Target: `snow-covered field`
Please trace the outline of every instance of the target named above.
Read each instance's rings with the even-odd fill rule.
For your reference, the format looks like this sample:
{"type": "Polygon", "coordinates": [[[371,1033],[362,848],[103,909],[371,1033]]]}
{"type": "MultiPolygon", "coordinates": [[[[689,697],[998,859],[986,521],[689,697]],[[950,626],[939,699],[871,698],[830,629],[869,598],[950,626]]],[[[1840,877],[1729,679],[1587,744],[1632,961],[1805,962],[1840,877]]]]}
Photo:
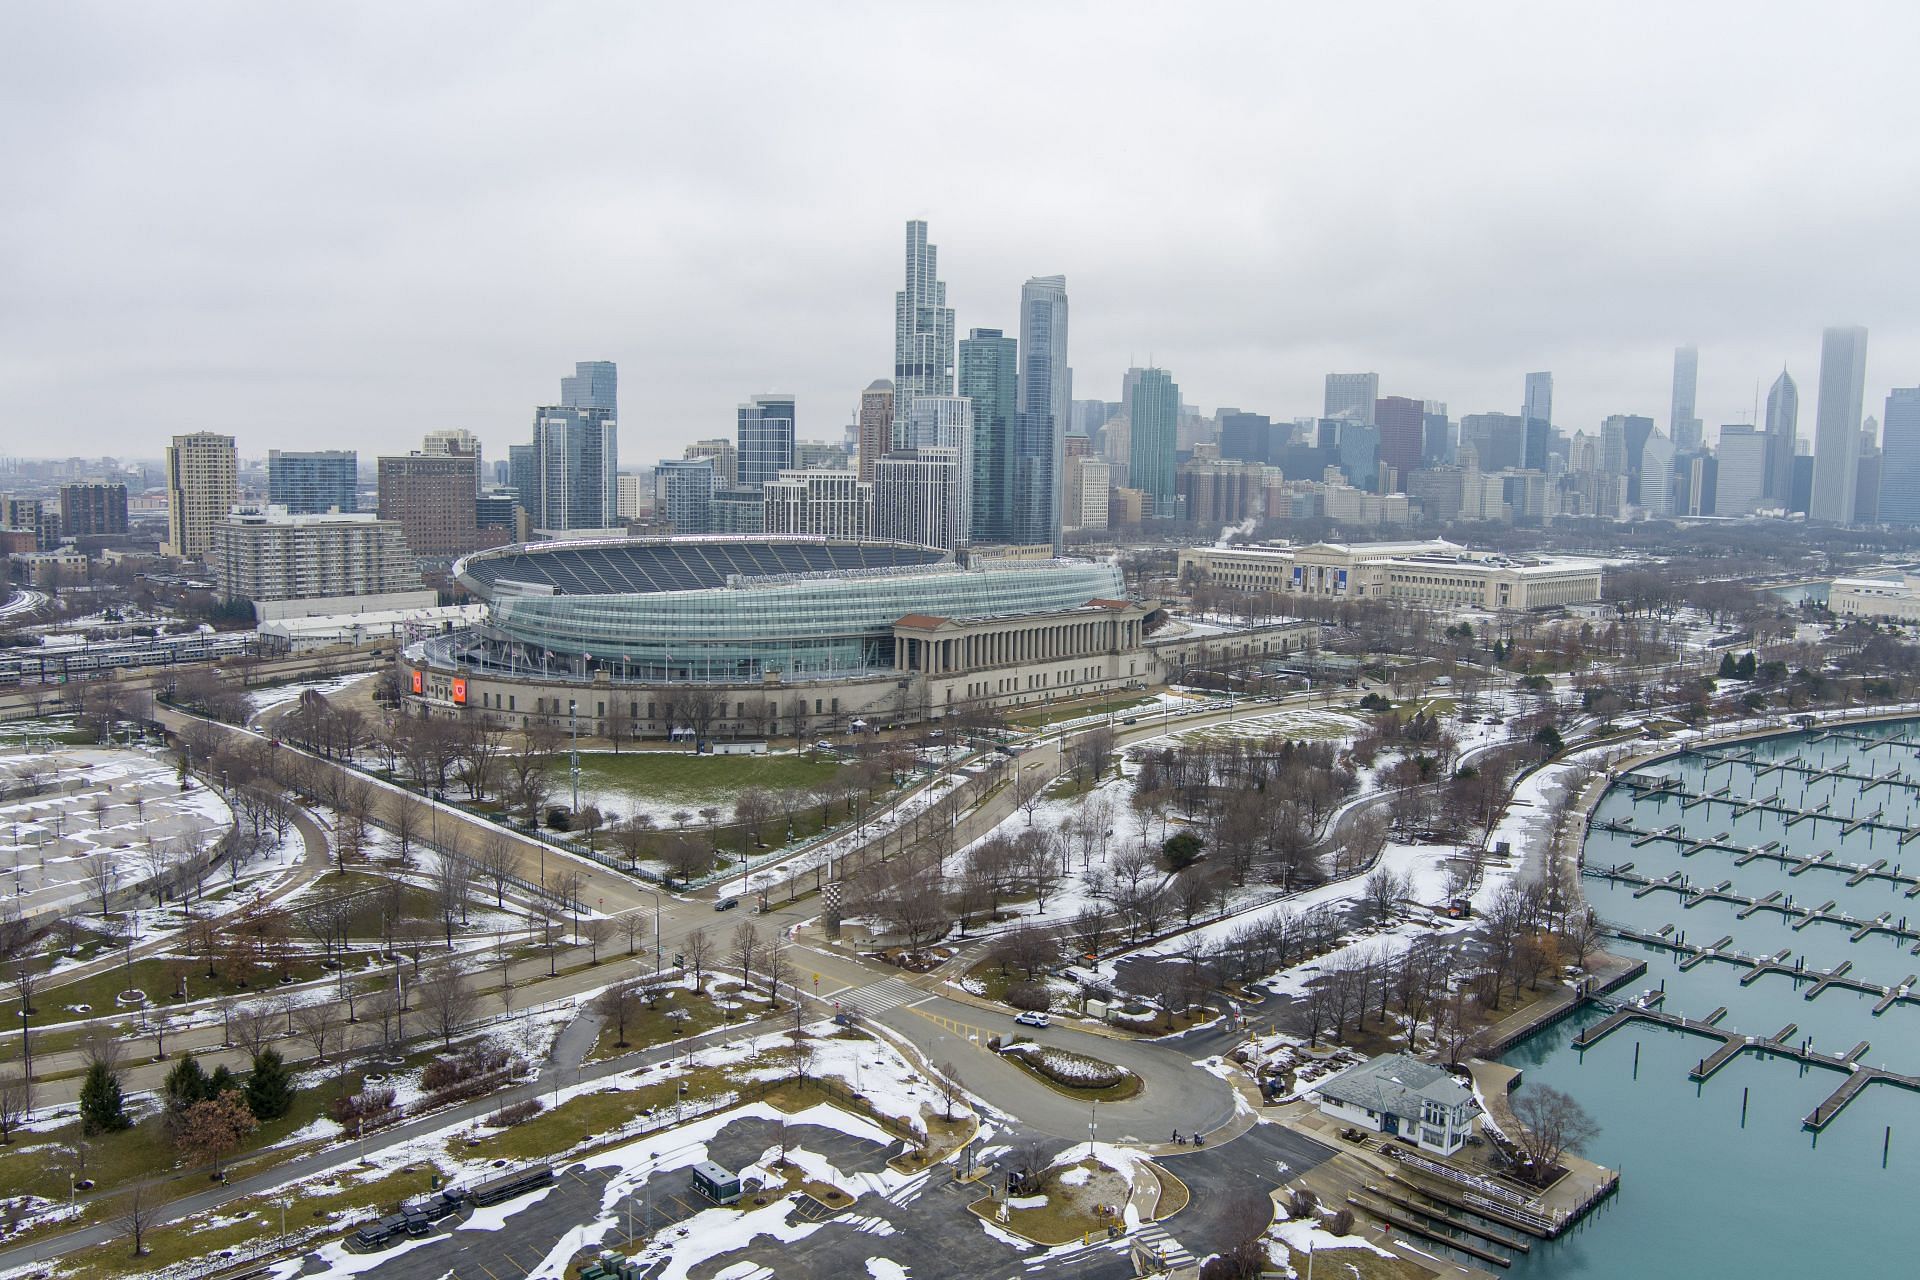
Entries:
{"type": "Polygon", "coordinates": [[[310,690],[330,697],[343,691],[364,680],[372,679],[376,673],[361,673],[294,682],[251,691],[247,696],[251,711],[250,719],[257,719],[262,713],[298,700],[301,695],[310,690]]]}
{"type": "Polygon", "coordinates": [[[132,885],[150,877],[154,864],[173,866],[218,839],[232,823],[232,812],[218,795],[194,779],[183,793],[172,764],[154,748],[65,747],[0,755],[0,789],[11,789],[36,779],[44,790],[36,796],[17,795],[0,804],[0,883],[10,888],[23,915],[54,913],[99,896],[88,880],[95,854],[110,854],[119,885],[132,885]]]}

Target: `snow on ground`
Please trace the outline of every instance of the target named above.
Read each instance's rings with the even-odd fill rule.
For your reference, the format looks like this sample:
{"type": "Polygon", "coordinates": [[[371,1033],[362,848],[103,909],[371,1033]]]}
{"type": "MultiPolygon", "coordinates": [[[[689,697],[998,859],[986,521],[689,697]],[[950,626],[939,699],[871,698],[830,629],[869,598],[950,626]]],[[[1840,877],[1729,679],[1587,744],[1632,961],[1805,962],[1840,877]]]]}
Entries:
{"type": "Polygon", "coordinates": [[[183,793],[172,764],[155,748],[70,747],[0,756],[0,789],[36,780],[46,788],[38,795],[16,795],[0,805],[0,877],[11,876],[15,904],[25,916],[45,914],[98,897],[86,880],[96,852],[112,852],[119,875],[118,888],[148,879],[148,850],[171,865],[219,838],[233,821],[231,811],[218,794],[194,780],[183,793]]]}
{"type": "Polygon", "coordinates": [[[1318,1225],[1315,1220],[1281,1220],[1269,1228],[1270,1234],[1287,1245],[1291,1250],[1302,1254],[1341,1250],[1363,1249],[1385,1258],[1393,1258],[1397,1256],[1369,1242],[1359,1235],[1338,1236],[1318,1225]]]}
{"type": "Polygon", "coordinates": [[[250,721],[257,718],[263,713],[296,701],[308,690],[330,697],[347,689],[360,681],[373,678],[377,673],[359,673],[348,675],[293,682],[254,690],[247,694],[250,711],[250,721]]]}

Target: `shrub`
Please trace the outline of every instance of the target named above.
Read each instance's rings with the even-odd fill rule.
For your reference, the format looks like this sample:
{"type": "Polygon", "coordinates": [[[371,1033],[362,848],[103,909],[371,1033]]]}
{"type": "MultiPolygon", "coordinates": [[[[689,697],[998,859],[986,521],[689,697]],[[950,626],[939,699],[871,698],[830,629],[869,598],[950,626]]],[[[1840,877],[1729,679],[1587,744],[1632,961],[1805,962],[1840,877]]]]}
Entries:
{"type": "Polygon", "coordinates": [[[1168,838],[1163,844],[1162,848],[1169,868],[1174,871],[1179,871],[1191,865],[1198,857],[1203,847],[1202,839],[1190,832],[1179,832],[1168,838]]]}
{"type": "Polygon", "coordinates": [[[1051,1047],[1023,1043],[1010,1046],[1005,1052],[1017,1055],[1047,1079],[1067,1087],[1077,1089],[1100,1089],[1119,1085],[1132,1074],[1124,1068],[1087,1056],[1051,1047]]]}
{"type": "Polygon", "coordinates": [[[523,1122],[539,1114],[542,1109],[542,1102],[536,1098],[530,1098],[501,1108],[488,1117],[487,1123],[492,1126],[504,1128],[523,1122]]]}
{"type": "Polygon", "coordinates": [[[1289,1217],[1297,1220],[1310,1219],[1315,1213],[1318,1205],[1317,1196],[1311,1189],[1302,1187],[1294,1190],[1290,1193],[1287,1206],[1289,1217]]]}
{"type": "Polygon", "coordinates": [[[1006,1001],[1014,1007],[1022,1010],[1042,1012],[1047,1011],[1051,1006],[1051,999],[1047,988],[1040,983],[1022,982],[1008,986],[1005,997],[1006,1001]]]}
{"type": "Polygon", "coordinates": [[[393,1089],[385,1087],[365,1087],[359,1094],[337,1096],[328,1104],[329,1117],[341,1124],[349,1137],[358,1136],[362,1131],[397,1119],[400,1113],[394,1104],[396,1095],[393,1089]]]}
{"type": "Polygon", "coordinates": [[[1328,1219],[1328,1230],[1333,1234],[1339,1236],[1346,1236],[1351,1234],[1354,1226],[1355,1216],[1351,1208],[1343,1207],[1334,1212],[1328,1219]]]}

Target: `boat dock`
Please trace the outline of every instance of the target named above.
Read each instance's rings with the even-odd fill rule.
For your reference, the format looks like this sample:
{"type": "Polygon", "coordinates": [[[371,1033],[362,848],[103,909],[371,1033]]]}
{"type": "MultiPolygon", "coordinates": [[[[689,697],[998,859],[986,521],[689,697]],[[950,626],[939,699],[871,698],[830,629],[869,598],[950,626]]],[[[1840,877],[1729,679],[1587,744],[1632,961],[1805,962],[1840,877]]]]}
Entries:
{"type": "MultiPolygon", "coordinates": [[[[1906,872],[1901,864],[1879,858],[1869,862],[1850,862],[1836,858],[1831,848],[1811,854],[1789,853],[1778,840],[1752,846],[1733,842],[1725,831],[1706,839],[1686,834],[1678,823],[1659,830],[1644,829],[1625,819],[1609,819],[1592,823],[1599,830],[1629,837],[1630,847],[1639,848],[1661,841],[1675,844],[1686,859],[1710,849],[1733,854],[1736,868],[1760,859],[1776,860],[1787,867],[1789,875],[1796,876],[1815,868],[1838,871],[1846,875],[1848,886],[1856,886],[1872,878],[1887,881],[1891,887],[1903,888],[1906,897],[1920,896],[1920,875],[1906,872]]],[[[1844,823],[1870,825],[1882,830],[1900,830],[1868,819],[1835,819],[1844,823]]],[[[1920,835],[1919,826],[1912,831],[1920,835]]]]}
{"type": "Polygon", "coordinates": [[[1803,1119],[1803,1126],[1816,1131],[1825,1127],[1869,1084],[1882,1082],[1920,1091],[1920,1077],[1862,1065],[1857,1061],[1871,1046],[1864,1040],[1843,1053],[1831,1054],[1813,1049],[1810,1040],[1791,1041],[1796,1026],[1789,1024],[1773,1037],[1744,1035],[1716,1025],[1725,1012],[1723,1008],[1703,1020],[1689,1019],[1657,1007],[1655,1002],[1640,998],[1615,1007],[1601,1021],[1581,1031],[1573,1040],[1574,1048],[1584,1050],[1627,1023],[1641,1021],[1720,1041],[1720,1045],[1689,1072],[1689,1079],[1703,1082],[1745,1050],[1781,1057],[1810,1066],[1845,1072],[1848,1079],[1803,1119]]]}
{"type": "Polygon", "coordinates": [[[1844,961],[1829,970],[1806,968],[1803,957],[1793,965],[1786,964],[1787,950],[1768,956],[1754,955],[1730,948],[1731,934],[1705,946],[1685,941],[1684,934],[1669,923],[1655,934],[1615,925],[1604,926],[1610,935],[1671,951],[1682,957],[1678,967],[1684,972],[1708,960],[1719,960],[1749,969],[1740,982],[1746,986],[1763,974],[1778,974],[1813,984],[1802,996],[1810,1001],[1830,987],[1842,987],[1878,998],[1875,1014],[1903,1000],[1920,1004],[1920,992],[1913,991],[1913,977],[1900,984],[1884,985],[1851,976],[1852,961],[1844,961]]]}
{"type": "MultiPolygon", "coordinates": [[[[1920,926],[1904,914],[1896,919],[1890,910],[1868,920],[1836,910],[1837,902],[1831,898],[1815,908],[1802,907],[1776,889],[1761,897],[1734,892],[1728,879],[1710,887],[1694,886],[1684,872],[1676,871],[1664,877],[1649,877],[1634,870],[1631,862],[1612,867],[1584,867],[1582,875],[1635,885],[1632,896],[1638,899],[1663,890],[1679,894],[1683,909],[1691,909],[1708,901],[1720,901],[1738,906],[1737,917],[1743,919],[1760,910],[1772,910],[1789,919],[1795,932],[1815,923],[1833,924],[1849,930],[1851,942],[1860,942],[1873,933],[1883,933],[1909,945],[1910,954],[1920,954],[1920,926]]],[[[1817,859],[1807,859],[1797,866],[1824,865],[1817,859]]]]}

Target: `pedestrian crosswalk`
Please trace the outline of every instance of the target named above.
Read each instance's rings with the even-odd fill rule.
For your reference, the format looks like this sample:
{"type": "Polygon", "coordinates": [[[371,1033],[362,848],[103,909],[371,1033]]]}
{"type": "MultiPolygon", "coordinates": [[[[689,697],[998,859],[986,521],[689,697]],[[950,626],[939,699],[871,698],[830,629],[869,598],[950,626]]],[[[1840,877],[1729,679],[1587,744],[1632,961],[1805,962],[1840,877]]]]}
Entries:
{"type": "Polygon", "coordinates": [[[860,987],[850,988],[834,994],[831,998],[837,1006],[857,1011],[868,1016],[875,1016],[918,1000],[930,998],[927,993],[899,979],[890,977],[860,987]]]}
{"type": "Polygon", "coordinates": [[[1133,1239],[1154,1253],[1168,1271],[1195,1266],[1198,1260],[1192,1255],[1158,1223],[1146,1223],[1133,1233],[1133,1239]]]}

